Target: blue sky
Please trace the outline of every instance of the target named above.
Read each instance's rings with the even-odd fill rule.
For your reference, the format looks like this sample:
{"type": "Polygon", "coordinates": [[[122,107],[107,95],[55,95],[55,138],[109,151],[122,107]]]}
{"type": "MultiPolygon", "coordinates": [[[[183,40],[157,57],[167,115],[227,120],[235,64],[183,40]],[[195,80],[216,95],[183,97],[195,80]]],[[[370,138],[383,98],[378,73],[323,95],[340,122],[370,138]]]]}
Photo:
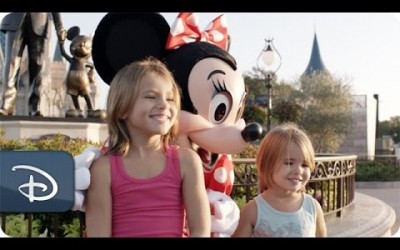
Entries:
{"type": "MultiPolygon", "coordinates": [[[[242,71],[249,71],[255,66],[258,55],[263,48],[265,38],[274,38],[274,44],[282,57],[282,65],[277,74],[280,80],[292,80],[301,75],[306,68],[309,61],[314,34],[316,31],[323,62],[329,71],[348,80],[354,95],[368,95],[379,94],[379,121],[387,120],[391,117],[400,115],[400,13],[231,13],[203,13],[198,13],[202,30],[211,21],[220,14],[226,14],[229,32],[233,41],[229,51],[236,59],[242,71]]],[[[97,25],[105,13],[61,12],[63,23],[66,28],[76,25],[80,26],[82,34],[93,34],[97,25]]],[[[171,26],[178,13],[162,13],[171,26]]],[[[106,94],[108,87],[105,83],[99,82],[103,89],[102,104],[104,108],[106,94]]],[[[5,15],[0,14],[0,19],[5,15]]]]}

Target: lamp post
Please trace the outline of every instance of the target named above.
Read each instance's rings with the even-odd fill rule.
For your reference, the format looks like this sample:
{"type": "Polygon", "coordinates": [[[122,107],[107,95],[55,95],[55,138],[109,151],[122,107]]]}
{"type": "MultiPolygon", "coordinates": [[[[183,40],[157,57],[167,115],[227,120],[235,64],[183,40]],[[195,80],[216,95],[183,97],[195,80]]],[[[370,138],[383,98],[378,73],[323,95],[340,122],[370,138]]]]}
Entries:
{"type": "Polygon", "coordinates": [[[274,78],[275,74],[281,66],[281,56],[275,48],[273,44],[273,39],[265,39],[266,44],[264,48],[259,55],[257,61],[257,69],[263,74],[267,91],[267,132],[269,132],[271,127],[272,107],[272,100],[271,96],[272,90],[272,81],[274,78]]]}

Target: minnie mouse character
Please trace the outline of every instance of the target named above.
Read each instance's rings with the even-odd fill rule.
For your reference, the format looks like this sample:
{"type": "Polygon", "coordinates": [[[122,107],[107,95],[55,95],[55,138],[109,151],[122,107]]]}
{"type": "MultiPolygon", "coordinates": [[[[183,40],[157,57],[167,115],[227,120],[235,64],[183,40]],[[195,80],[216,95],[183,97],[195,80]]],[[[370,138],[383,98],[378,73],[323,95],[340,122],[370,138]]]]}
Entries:
{"type": "MultiPolygon", "coordinates": [[[[106,83],[110,83],[115,74],[125,65],[131,62],[148,56],[152,56],[164,61],[173,73],[182,91],[182,109],[179,116],[179,145],[190,147],[197,151],[203,163],[205,183],[212,209],[212,228],[213,236],[230,236],[236,228],[239,216],[239,210],[236,204],[230,197],[233,185],[234,177],[233,165],[230,154],[239,152],[245,149],[249,142],[259,139],[262,131],[261,126],[255,123],[247,125],[241,117],[243,112],[246,94],[244,80],[237,67],[235,59],[227,52],[228,44],[227,26],[225,16],[220,16],[214,20],[204,32],[200,31],[197,16],[192,13],[180,13],[174,24],[170,28],[164,17],[157,13],[109,13],[100,21],[93,38],[92,58],[97,72],[106,83]]],[[[89,165],[92,160],[82,163],[77,162],[77,166],[89,165]]],[[[85,157],[79,156],[79,162],[85,161],[85,157]]],[[[81,184],[80,177],[76,180],[81,184]]]]}

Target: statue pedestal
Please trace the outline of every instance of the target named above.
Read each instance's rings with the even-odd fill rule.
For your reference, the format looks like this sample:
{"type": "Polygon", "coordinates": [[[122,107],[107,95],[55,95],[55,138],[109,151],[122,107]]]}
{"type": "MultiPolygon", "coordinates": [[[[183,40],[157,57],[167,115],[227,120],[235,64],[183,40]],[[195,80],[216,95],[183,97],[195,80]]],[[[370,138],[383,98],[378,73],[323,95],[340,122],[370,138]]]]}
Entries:
{"type": "Polygon", "coordinates": [[[4,137],[7,139],[19,140],[20,139],[38,139],[43,136],[61,134],[68,136],[71,138],[83,138],[93,142],[94,143],[100,143],[105,141],[108,136],[108,129],[105,120],[86,118],[68,118],[46,117],[18,116],[0,116],[0,129],[6,130],[4,137]]]}

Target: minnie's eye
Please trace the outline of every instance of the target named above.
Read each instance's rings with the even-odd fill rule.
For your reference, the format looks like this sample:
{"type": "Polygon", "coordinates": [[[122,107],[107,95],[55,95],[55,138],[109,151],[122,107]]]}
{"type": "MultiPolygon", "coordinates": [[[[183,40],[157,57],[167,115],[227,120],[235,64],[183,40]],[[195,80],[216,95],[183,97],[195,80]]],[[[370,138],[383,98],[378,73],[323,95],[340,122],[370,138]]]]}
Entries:
{"type": "Polygon", "coordinates": [[[223,122],[226,118],[231,110],[231,100],[226,92],[222,92],[216,95],[215,95],[211,101],[209,113],[209,116],[211,120],[211,122],[218,124],[223,122]]]}

